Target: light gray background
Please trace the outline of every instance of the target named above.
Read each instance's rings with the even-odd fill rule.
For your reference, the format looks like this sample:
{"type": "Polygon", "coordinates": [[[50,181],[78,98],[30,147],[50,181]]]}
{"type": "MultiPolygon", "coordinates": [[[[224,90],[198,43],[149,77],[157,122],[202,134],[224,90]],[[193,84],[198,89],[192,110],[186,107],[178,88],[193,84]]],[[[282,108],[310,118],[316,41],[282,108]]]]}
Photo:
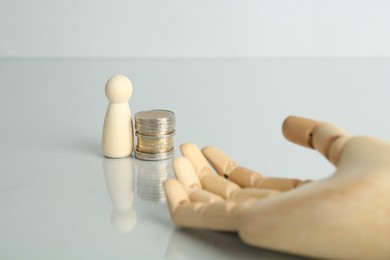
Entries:
{"type": "Polygon", "coordinates": [[[176,154],[181,143],[191,141],[199,146],[214,145],[222,149],[240,164],[269,176],[279,176],[317,179],[330,175],[335,168],[315,152],[287,143],[281,133],[281,123],[286,116],[294,114],[336,123],[355,134],[364,134],[390,140],[389,106],[390,86],[389,5],[387,1],[158,1],[40,1],[0,1],[0,119],[0,171],[2,179],[0,183],[0,259],[260,259],[302,259],[297,257],[247,246],[234,234],[177,228],[171,221],[165,204],[143,199],[140,192],[146,187],[153,192],[161,191],[159,185],[168,176],[156,174],[160,179],[147,180],[137,160],[126,158],[128,165],[117,172],[103,168],[112,161],[103,158],[100,149],[102,126],[107,103],[104,93],[104,84],[109,77],[119,73],[127,75],[134,84],[134,93],[129,103],[133,112],[149,109],[162,108],[174,111],[177,119],[175,142],[176,154]],[[127,208],[118,213],[112,191],[121,191],[127,208]],[[110,182],[123,183],[113,190],[110,182]]]}
{"type": "Polygon", "coordinates": [[[62,1],[38,0],[34,1],[22,0],[0,0],[0,57],[105,57],[128,58],[160,57],[167,58],[217,58],[292,57],[373,57],[390,56],[390,16],[390,2],[385,0],[332,0],[322,1],[300,0],[247,0],[243,1],[227,0],[168,0],[164,1],[152,0],[139,1],[133,0],[74,0],[62,1]]]}

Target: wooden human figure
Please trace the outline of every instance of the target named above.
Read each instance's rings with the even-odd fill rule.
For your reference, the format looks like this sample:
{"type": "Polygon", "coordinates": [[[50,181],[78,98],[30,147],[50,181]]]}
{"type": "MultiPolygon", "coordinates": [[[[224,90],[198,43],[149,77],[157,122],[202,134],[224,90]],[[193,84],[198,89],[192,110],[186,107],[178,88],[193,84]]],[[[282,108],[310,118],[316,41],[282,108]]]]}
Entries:
{"type": "Polygon", "coordinates": [[[107,110],[104,122],[102,140],[102,147],[103,153],[106,157],[115,158],[119,158],[129,156],[133,150],[133,131],[132,116],[128,101],[132,94],[133,88],[131,82],[126,76],[121,75],[117,75],[110,78],[107,82],[105,88],[105,94],[109,100],[109,104],[107,110]]]}

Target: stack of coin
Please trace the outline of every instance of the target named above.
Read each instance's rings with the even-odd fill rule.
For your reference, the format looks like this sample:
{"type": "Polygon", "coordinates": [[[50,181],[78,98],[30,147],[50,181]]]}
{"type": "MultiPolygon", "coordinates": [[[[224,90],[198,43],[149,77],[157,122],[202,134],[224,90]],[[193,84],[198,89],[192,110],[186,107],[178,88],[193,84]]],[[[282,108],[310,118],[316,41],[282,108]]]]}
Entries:
{"type": "Polygon", "coordinates": [[[135,127],[137,139],[137,145],[135,151],[135,158],[143,160],[161,160],[171,158],[174,153],[174,148],[173,137],[175,133],[175,117],[173,112],[166,110],[152,110],[148,111],[143,111],[136,113],[134,117],[135,121],[135,127]]]}

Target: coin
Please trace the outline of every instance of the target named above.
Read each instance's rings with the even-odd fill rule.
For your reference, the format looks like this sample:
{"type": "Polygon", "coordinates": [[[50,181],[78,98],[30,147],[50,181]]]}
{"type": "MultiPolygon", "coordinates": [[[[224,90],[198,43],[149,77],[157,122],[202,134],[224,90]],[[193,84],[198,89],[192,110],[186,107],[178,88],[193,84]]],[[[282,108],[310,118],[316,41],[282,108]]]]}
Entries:
{"type": "Polygon", "coordinates": [[[171,140],[174,135],[175,135],[175,131],[174,130],[169,133],[159,133],[159,135],[155,135],[151,136],[152,135],[144,135],[143,133],[137,132],[136,133],[137,138],[140,138],[141,140],[146,142],[147,141],[160,142],[167,141],[171,140]]]}
{"type": "MultiPolygon", "coordinates": [[[[148,147],[143,146],[142,149],[142,153],[150,154],[154,155],[164,153],[170,152],[173,148],[173,146],[159,147],[148,147]]],[[[140,159],[142,158],[138,157],[136,158],[140,159]]],[[[157,159],[151,159],[154,160],[159,160],[157,159]]],[[[139,151],[138,152],[139,154],[139,151]]],[[[136,155],[137,157],[137,154],[136,155]]]]}
{"type": "Polygon", "coordinates": [[[165,122],[170,121],[174,121],[175,119],[174,114],[173,112],[168,110],[155,109],[153,110],[145,111],[141,111],[135,114],[135,118],[136,122],[145,123],[150,123],[154,124],[156,121],[165,122]]]}
{"type": "Polygon", "coordinates": [[[136,113],[134,117],[135,121],[135,127],[136,131],[145,135],[149,135],[158,134],[168,133],[173,131],[175,126],[175,120],[174,113],[170,111],[166,110],[151,110],[149,111],[143,111],[136,113]]]}
{"type": "Polygon", "coordinates": [[[162,160],[167,159],[173,157],[174,153],[174,149],[171,150],[167,152],[159,153],[148,153],[142,152],[137,149],[136,148],[135,153],[136,158],[143,160],[148,160],[152,161],[157,160],[162,160]]]}
{"type": "Polygon", "coordinates": [[[137,145],[135,151],[135,157],[139,159],[151,161],[167,159],[172,157],[174,145],[173,137],[175,134],[175,118],[174,113],[168,110],[163,110],[155,110],[143,111],[136,113],[134,117],[137,141],[137,145]]]}
{"type": "Polygon", "coordinates": [[[139,151],[149,153],[158,153],[167,152],[173,149],[173,140],[174,132],[173,132],[169,134],[168,134],[152,136],[147,136],[137,133],[137,146],[139,151]]]}

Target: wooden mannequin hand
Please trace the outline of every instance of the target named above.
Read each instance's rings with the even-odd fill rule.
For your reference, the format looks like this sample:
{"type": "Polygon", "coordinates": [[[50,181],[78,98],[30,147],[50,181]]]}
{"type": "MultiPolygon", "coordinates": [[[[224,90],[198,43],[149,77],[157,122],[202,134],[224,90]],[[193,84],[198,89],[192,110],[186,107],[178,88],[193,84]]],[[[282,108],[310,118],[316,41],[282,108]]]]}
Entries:
{"type": "Polygon", "coordinates": [[[237,167],[234,162],[228,163],[219,155],[215,161],[209,160],[216,170],[229,179],[213,174],[201,153],[196,150],[193,145],[187,144],[181,147],[182,153],[187,156],[174,159],[174,167],[178,180],[168,180],[164,184],[173,221],[181,227],[204,228],[215,230],[237,231],[244,242],[259,247],[313,257],[330,259],[390,259],[390,144],[373,138],[365,137],[351,137],[341,129],[333,125],[296,117],[288,117],[283,124],[283,133],[288,140],[304,146],[316,149],[337,166],[336,172],[330,177],[303,185],[299,180],[281,180],[292,183],[292,189],[267,190],[255,183],[264,183],[262,176],[249,178],[255,172],[243,173],[246,185],[239,181],[240,186],[228,179],[236,180],[230,176],[237,167]],[[260,188],[258,193],[252,188],[250,192],[244,187],[260,188]],[[215,163],[219,157],[222,161],[217,167],[215,163]]]}

